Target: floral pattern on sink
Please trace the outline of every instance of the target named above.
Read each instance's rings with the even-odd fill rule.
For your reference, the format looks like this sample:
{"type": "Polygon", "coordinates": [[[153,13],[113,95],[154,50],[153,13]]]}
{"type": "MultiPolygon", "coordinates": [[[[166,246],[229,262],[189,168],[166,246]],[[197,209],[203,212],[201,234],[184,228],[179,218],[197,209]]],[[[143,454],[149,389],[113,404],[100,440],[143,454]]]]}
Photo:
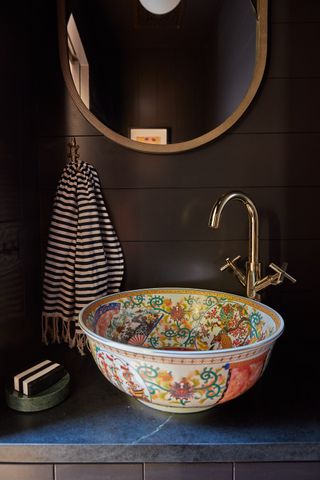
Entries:
{"type": "Polygon", "coordinates": [[[274,323],[268,324],[265,320],[262,313],[249,304],[233,301],[227,296],[202,295],[198,293],[183,295],[164,291],[161,295],[147,293],[128,296],[119,294],[112,302],[100,305],[94,312],[90,313],[87,319],[87,324],[100,336],[121,343],[158,349],[183,350],[211,350],[233,348],[253,344],[271,336],[275,329],[274,323]]]}
{"type": "Polygon", "coordinates": [[[219,402],[223,397],[227,389],[231,373],[230,364],[226,363],[218,366],[207,366],[200,368],[196,367],[191,370],[188,366],[184,368],[171,366],[169,370],[163,365],[138,361],[129,363],[116,355],[109,353],[97,345],[94,352],[95,361],[102,372],[117,388],[142,401],[165,405],[169,402],[172,407],[176,406],[180,407],[185,405],[202,407],[211,406],[219,402]]]}
{"type": "Polygon", "coordinates": [[[156,362],[151,363],[141,359],[134,360],[129,363],[119,356],[106,351],[100,345],[92,346],[91,350],[99,368],[111,383],[126,393],[142,401],[159,405],[165,405],[169,404],[173,407],[183,407],[204,408],[225,402],[242,394],[254,385],[263,372],[268,362],[268,356],[267,352],[255,358],[233,364],[227,362],[216,365],[196,365],[192,368],[185,366],[164,365],[156,362]]]}

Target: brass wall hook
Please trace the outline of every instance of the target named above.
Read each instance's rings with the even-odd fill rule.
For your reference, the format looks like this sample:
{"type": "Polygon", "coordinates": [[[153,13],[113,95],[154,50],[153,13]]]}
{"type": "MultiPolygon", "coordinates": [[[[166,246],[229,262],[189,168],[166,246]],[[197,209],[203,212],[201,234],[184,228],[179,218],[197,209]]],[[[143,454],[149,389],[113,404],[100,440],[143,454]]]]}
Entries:
{"type": "Polygon", "coordinates": [[[78,152],[80,146],[77,144],[75,136],[68,144],[70,150],[67,156],[70,160],[70,161],[77,162],[80,156],[80,155],[78,152]]]}

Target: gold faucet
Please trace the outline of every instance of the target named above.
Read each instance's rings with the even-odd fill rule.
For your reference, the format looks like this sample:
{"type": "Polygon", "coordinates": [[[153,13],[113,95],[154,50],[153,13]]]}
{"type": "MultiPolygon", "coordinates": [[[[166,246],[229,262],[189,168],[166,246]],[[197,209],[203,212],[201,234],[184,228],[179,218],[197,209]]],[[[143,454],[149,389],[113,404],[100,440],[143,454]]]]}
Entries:
{"type": "Polygon", "coordinates": [[[259,223],[257,210],[251,199],[241,192],[230,192],[222,196],[214,205],[211,211],[209,219],[209,227],[218,229],[222,212],[225,206],[229,201],[234,199],[240,201],[246,206],[249,218],[249,237],[248,260],[246,263],[246,272],[244,273],[234,264],[241,258],[240,255],[231,260],[227,257],[226,264],[220,268],[221,272],[230,267],[241,283],[246,289],[246,293],[249,298],[260,300],[260,295],[256,293],[270,285],[277,285],[283,282],[285,277],[294,283],[297,281],[286,272],[287,264],[283,264],[281,268],[272,263],[268,266],[276,272],[261,278],[261,264],[259,261],[259,223]]]}

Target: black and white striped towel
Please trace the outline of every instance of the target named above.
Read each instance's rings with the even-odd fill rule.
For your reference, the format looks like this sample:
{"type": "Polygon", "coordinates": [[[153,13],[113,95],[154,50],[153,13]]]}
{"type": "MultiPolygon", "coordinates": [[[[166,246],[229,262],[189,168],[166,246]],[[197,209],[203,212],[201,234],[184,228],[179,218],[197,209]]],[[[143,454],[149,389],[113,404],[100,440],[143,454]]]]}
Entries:
{"type": "Polygon", "coordinates": [[[85,338],[77,323],[79,311],[84,306],[95,299],[105,295],[119,291],[124,271],[124,260],[121,246],[106,209],[97,172],[94,167],[83,161],[73,161],[68,163],[64,169],[58,185],[54,202],[46,255],[43,283],[42,336],[44,343],[65,341],[72,347],[77,346],[80,352],[84,354],[85,338]]]}

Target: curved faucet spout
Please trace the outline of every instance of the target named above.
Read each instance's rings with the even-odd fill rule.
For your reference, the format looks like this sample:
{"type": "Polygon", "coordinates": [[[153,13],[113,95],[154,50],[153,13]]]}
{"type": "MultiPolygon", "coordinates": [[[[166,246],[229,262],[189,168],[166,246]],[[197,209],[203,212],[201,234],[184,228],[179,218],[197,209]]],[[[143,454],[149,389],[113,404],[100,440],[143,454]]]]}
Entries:
{"type": "Polygon", "coordinates": [[[219,226],[222,212],[227,203],[234,199],[243,203],[247,209],[249,220],[249,245],[248,260],[246,263],[246,271],[244,272],[234,264],[240,259],[239,255],[232,260],[229,258],[226,259],[226,264],[220,268],[221,272],[230,267],[242,285],[246,287],[246,292],[248,297],[260,300],[260,294],[256,293],[270,285],[277,285],[282,282],[285,277],[293,282],[297,281],[286,273],[286,264],[281,268],[272,263],[269,266],[276,272],[261,279],[261,265],[258,258],[259,248],[259,229],[258,214],[255,206],[251,199],[241,192],[236,191],[225,194],[214,204],[209,217],[209,227],[217,229],[219,226]]]}
{"type": "Polygon", "coordinates": [[[235,191],[235,192],[226,193],[214,204],[210,214],[209,221],[209,227],[217,229],[219,227],[221,215],[224,208],[228,202],[234,199],[240,201],[246,206],[249,218],[249,256],[248,260],[250,265],[252,266],[259,263],[258,257],[259,253],[259,227],[258,214],[255,206],[251,199],[244,194],[245,193],[235,191]]]}

